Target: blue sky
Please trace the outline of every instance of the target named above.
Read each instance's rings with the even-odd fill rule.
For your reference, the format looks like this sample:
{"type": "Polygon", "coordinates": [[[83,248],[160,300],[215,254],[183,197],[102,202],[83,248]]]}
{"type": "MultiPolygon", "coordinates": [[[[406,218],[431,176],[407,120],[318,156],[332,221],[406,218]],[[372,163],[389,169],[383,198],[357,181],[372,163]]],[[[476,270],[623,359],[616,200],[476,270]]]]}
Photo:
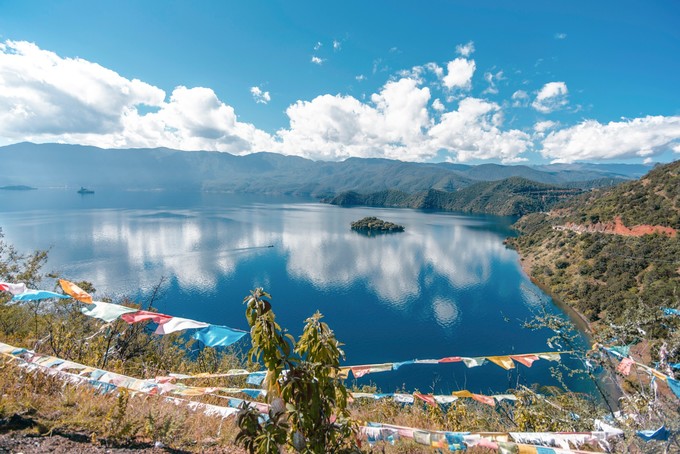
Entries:
{"type": "Polygon", "coordinates": [[[348,1],[335,3],[302,1],[196,2],[182,1],[119,1],[115,2],[0,0],[0,145],[23,141],[76,143],[115,148],[163,146],[187,150],[207,149],[242,154],[269,150],[313,159],[340,160],[351,156],[378,157],[416,161],[532,163],[586,161],[644,162],[673,160],[680,156],[680,7],[678,1],[515,1],[348,1]]]}

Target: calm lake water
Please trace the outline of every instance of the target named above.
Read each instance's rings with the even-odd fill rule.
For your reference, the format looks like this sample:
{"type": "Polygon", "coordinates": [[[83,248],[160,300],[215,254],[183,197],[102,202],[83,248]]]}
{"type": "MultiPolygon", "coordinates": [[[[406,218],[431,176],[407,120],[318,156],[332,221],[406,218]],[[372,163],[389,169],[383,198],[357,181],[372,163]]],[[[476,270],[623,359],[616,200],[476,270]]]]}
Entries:
{"type": "MultiPolygon", "coordinates": [[[[7,242],[26,252],[36,249],[50,249],[47,269],[71,280],[89,280],[98,289],[97,296],[148,298],[155,285],[165,277],[161,299],[155,304],[161,312],[247,330],[242,301],[252,288],[263,287],[272,294],[278,322],[297,336],[306,318],[319,310],[345,346],[346,364],[363,364],[459,356],[503,355],[547,351],[547,332],[523,330],[522,325],[544,303],[552,312],[560,311],[522,272],[517,254],[503,245],[512,220],[507,218],[424,212],[404,209],[342,208],[300,199],[202,193],[97,191],[94,195],[78,195],[72,190],[40,190],[32,191],[0,191],[0,224],[7,242]],[[349,222],[371,215],[406,226],[405,233],[369,237],[350,231],[349,222]]],[[[470,370],[461,363],[403,366],[397,371],[371,374],[357,381],[359,385],[373,383],[386,392],[400,388],[440,393],[461,389],[484,393],[501,392],[520,383],[555,384],[549,373],[549,361],[537,361],[530,369],[520,365],[510,372],[490,363],[470,370]]],[[[586,383],[573,383],[574,389],[590,389],[586,383]]]]}

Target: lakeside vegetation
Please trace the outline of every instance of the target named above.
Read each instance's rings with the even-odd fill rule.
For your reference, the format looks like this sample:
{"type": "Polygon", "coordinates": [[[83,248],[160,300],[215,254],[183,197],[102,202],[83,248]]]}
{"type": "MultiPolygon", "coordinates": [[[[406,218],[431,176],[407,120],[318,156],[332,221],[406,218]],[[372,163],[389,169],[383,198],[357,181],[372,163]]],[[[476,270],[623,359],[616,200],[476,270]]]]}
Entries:
{"type": "Polygon", "coordinates": [[[576,188],[564,188],[536,182],[519,177],[513,177],[498,181],[477,183],[454,192],[449,192],[433,189],[422,192],[411,193],[395,190],[389,190],[365,194],[354,191],[345,192],[329,200],[330,204],[345,206],[360,205],[378,207],[393,207],[491,214],[503,216],[520,216],[531,212],[546,211],[560,201],[581,194],[583,190],[576,188]]]}

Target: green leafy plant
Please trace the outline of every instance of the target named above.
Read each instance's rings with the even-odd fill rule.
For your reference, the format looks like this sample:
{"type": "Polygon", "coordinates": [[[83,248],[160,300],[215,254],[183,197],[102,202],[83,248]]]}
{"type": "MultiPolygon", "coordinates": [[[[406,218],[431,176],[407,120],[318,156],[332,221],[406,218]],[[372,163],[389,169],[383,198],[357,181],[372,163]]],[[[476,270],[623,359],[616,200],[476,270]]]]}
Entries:
{"type": "Polygon", "coordinates": [[[245,406],[241,408],[237,421],[240,431],[235,440],[251,453],[277,453],[283,446],[305,453],[343,452],[359,452],[355,436],[356,424],[350,417],[348,409],[348,393],[339,376],[339,362],[343,354],[340,344],[327,324],[321,321],[322,315],[318,312],[308,319],[301,335],[297,341],[277,324],[269,300],[263,299],[272,297],[259,287],[246,298],[246,317],[251,328],[252,347],[249,352],[251,361],[263,363],[267,370],[266,384],[270,408],[267,417],[262,417],[252,408],[245,406]]]}

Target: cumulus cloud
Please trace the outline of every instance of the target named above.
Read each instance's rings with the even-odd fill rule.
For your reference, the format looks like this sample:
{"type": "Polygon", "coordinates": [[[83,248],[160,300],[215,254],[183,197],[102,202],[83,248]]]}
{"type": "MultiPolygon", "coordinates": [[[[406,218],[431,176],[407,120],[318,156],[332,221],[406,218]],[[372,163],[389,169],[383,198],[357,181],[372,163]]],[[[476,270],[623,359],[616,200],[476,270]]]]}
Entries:
{"type": "Polygon", "coordinates": [[[10,139],[40,142],[57,142],[76,143],[115,148],[132,147],[157,147],[162,146],[186,150],[208,150],[227,151],[238,154],[271,149],[272,137],[250,124],[239,122],[232,107],[222,103],[211,89],[199,87],[194,88],[176,87],[166,102],[166,94],[163,90],[135,79],[129,80],[97,64],[81,59],[64,58],[26,42],[7,41],[0,45],[0,136],[10,139]],[[154,107],[153,112],[141,115],[139,107],[144,105],[154,107]]]}
{"type": "Polygon", "coordinates": [[[547,120],[548,121],[543,121],[537,122],[534,126],[534,131],[540,134],[541,133],[545,133],[547,130],[555,128],[557,125],[557,123],[553,121],[547,120]]]}
{"type": "Polygon", "coordinates": [[[458,89],[469,90],[471,87],[471,80],[476,68],[475,60],[469,60],[465,58],[457,58],[447,63],[447,74],[443,77],[442,81],[445,87],[449,89],[460,88],[458,89]]]}
{"type": "Polygon", "coordinates": [[[422,82],[422,78],[429,73],[433,74],[437,79],[442,79],[444,74],[444,70],[437,63],[429,62],[423,65],[415,66],[409,70],[402,70],[397,73],[400,77],[405,78],[412,78],[422,82]]]}
{"type": "Polygon", "coordinates": [[[135,79],[129,80],[102,66],[81,59],[61,58],[52,52],[42,50],[34,44],[26,42],[8,41],[0,45],[0,135],[8,137],[38,136],[42,134],[73,133],[83,133],[88,132],[106,134],[121,129],[121,114],[140,105],[161,106],[165,96],[164,91],[135,79]]]}
{"type": "Polygon", "coordinates": [[[433,146],[437,149],[448,151],[456,161],[463,162],[475,159],[486,159],[497,158],[507,163],[524,160],[520,155],[529,149],[531,144],[529,135],[519,130],[502,131],[500,127],[502,123],[502,113],[498,104],[471,97],[460,101],[458,110],[442,114],[440,123],[433,126],[429,131],[433,146]]]}
{"type": "Polygon", "coordinates": [[[680,116],[665,117],[661,116],[648,116],[604,124],[594,120],[586,120],[577,125],[557,131],[553,131],[544,139],[541,153],[555,162],[570,162],[582,160],[613,159],[619,159],[654,156],[669,150],[680,151],[680,116]]]}
{"type": "Polygon", "coordinates": [[[358,74],[360,75],[355,76],[355,80],[361,82],[365,80],[366,80],[366,76],[362,74],[358,74]]]}
{"type": "Polygon", "coordinates": [[[313,48],[316,52],[317,51],[323,46],[322,41],[321,43],[320,41],[316,43],[313,48]]]}
{"type": "Polygon", "coordinates": [[[456,52],[460,55],[464,57],[468,57],[475,51],[474,44],[471,40],[469,42],[465,44],[461,44],[456,46],[456,52]]]}
{"type": "Polygon", "coordinates": [[[341,41],[335,40],[333,40],[333,47],[334,51],[340,51],[342,47],[342,45],[341,41]]]}
{"type": "Polygon", "coordinates": [[[254,86],[250,88],[251,95],[252,94],[255,101],[257,103],[267,104],[271,99],[271,97],[269,91],[262,91],[259,87],[255,86],[254,86]]]}
{"type": "Polygon", "coordinates": [[[322,63],[326,60],[316,56],[312,56],[311,58],[311,62],[318,65],[324,64],[322,63]]]}
{"type": "Polygon", "coordinates": [[[396,81],[389,81],[379,93],[371,95],[371,103],[364,103],[351,96],[333,95],[325,95],[319,96],[310,101],[299,101],[289,107],[286,112],[290,120],[290,128],[280,130],[277,134],[280,139],[282,151],[288,154],[297,154],[318,159],[341,159],[352,156],[373,157],[388,157],[397,159],[416,160],[431,156],[433,152],[424,145],[424,130],[429,124],[427,105],[431,94],[427,87],[419,87],[417,80],[406,78],[396,81]]]}
{"type": "Polygon", "coordinates": [[[432,102],[432,107],[435,111],[439,112],[443,112],[446,109],[444,105],[440,100],[439,97],[432,102]]]}
{"type": "Polygon", "coordinates": [[[544,85],[538,93],[532,105],[534,109],[542,113],[549,113],[562,108],[567,105],[568,101],[567,98],[568,90],[565,82],[549,82],[544,85]]]}

